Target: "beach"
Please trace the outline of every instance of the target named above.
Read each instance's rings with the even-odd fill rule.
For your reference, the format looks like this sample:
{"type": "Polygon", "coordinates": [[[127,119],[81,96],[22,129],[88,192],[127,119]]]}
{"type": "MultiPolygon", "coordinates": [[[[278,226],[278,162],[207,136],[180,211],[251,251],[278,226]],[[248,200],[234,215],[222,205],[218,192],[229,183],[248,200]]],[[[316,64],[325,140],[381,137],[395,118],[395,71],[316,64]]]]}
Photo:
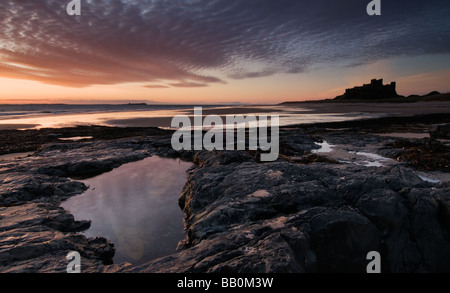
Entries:
{"type": "MultiPolygon", "coordinates": [[[[49,129],[1,130],[3,159],[0,163],[0,272],[66,272],[65,256],[75,248],[81,253],[84,272],[170,272],[183,273],[228,272],[242,273],[317,272],[365,272],[368,251],[380,251],[384,258],[383,272],[449,272],[450,182],[450,138],[443,125],[450,124],[447,103],[434,103],[423,107],[404,105],[403,113],[396,105],[321,105],[289,109],[294,113],[303,112],[342,114],[351,109],[351,114],[334,122],[294,123],[280,127],[280,154],[276,162],[260,162],[259,150],[231,151],[175,151],[170,144],[174,130],[155,127],[142,127],[142,122],[132,120],[136,127],[87,126],[49,129]],[[102,231],[86,235],[93,224],[88,216],[74,215],[60,205],[67,200],[95,190],[83,182],[150,157],[181,160],[192,165],[186,172],[186,181],[173,203],[183,213],[184,237],[169,255],[160,255],[156,258],[141,259],[135,265],[133,259],[116,262],[113,257],[123,241],[129,242],[132,255],[154,255],[144,253],[146,240],[121,232],[114,244],[102,231]],[[362,120],[354,120],[361,112],[376,116],[362,120]]],[[[280,113],[280,109],[238,107],[206,110],[204,114],[280,113]]],[[[126,220],[114,219],[121,231],[128,231],[126,225],[138,214],[131,211],[122,215],[126,220]]],[[[127,176],[120,175],[114,179],[120,186],[127,186],[127,176]]],[[[119,199],[113,200],[132,206],[131,198],[126,197],[119,199]]]]}
{"type": "Polygon", "coordinates": [[[290,105],[238,106],[219,106],[209,105],[203,106],[195,105],[153,106],[142,106],[138,108],[127,105],[113,107],[105,105],[87,105],[80,108],[75,106],[67,105],[64,111],[63,105],[59,105],[57,110],[53,109],[48,110],[49,105],[29,105],[34,110],[29,112],[6,114],[2,115],[0,121],[0,129],[24,129],[69,127],[79,125],[94,125],[128,127],[150,127],[171,128],[172,118],[177,115],[184,115],[193,116],[194,107],[202,107],[203,115],[218,115],[224,120],[227,115],[280,115],[280,126],[300,124],[308,124],[322,122],[331,122],[388,116],[410,116],[422,114],[445,113],[450,112],[450,102],[446,101],[437,102],[395,103],[297,103],[290,105]]]}

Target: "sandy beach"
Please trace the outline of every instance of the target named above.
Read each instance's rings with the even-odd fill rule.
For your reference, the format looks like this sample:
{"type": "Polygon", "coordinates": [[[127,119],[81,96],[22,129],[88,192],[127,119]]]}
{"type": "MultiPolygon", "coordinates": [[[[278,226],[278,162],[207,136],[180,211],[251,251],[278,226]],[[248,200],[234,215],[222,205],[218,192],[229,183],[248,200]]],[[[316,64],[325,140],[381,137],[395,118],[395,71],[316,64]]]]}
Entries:
{"type": "Polygon", "coordinates": [[[310,102],[289,104],[289,105],[294,111],[298,107],[310,110],[317,114],[322,113],[341,113],[364,112],[378,114],[385,114],[393,116],[409,116],[422,114],[441,113],[450,113],[450,101],[445,101],[441,102],[427,102],[405,103],[316,103],[310,102]]]}
{"type": "MultiPolygon", "coordinates": [[[[280,126],[299,124],[308,124],[320,122],[330,122],[390,116],[394,117],[438,113],[450,113],[450,101],[438,102],[396,103],[295,103],[287,105],[250,106],[206,108],[202,110],[203,115],[219,115],[224,122],[227,115],[280,115],[280,126]]],[[[66,127],[78,125],[97,125],[127,127],[153,127],[170,128],[172,119],[176,115],[183,115],[192,116],[194,111],[193,105],[191,108],[161,111],[117,112],[106,112],[48,115],[43,115],[33,118],[20,118],[9,120],[0,120],[0,129],[29,129],[47,127],[66,127]]]]}
{"type": "Polygon", "coordinates": [[[32,129],[40,125],[38,124],[1,124],[0,122],[0,130],[6,130],[23,129],[32,129]]]}
{"type": "MultiPolygon", "coordinates": [[[[372,118],[390,116],[394,117],[409,116],[438,113],[450,113],[450,102],[424,102],[422,103],[336,103],[331,104],[323,103],[300,103],[287,106],[283,105],[265,106],[217,108],[207,109],[203,109],[203,115],[219,115],[224,122],[227,115],[240,115],[251,114],[256,115],[260,114],[271,115],[279,115],[283,118],[291,118],[281,125],[285,126],[292,124],[312,123],[316,122],[309,121],[309,117],[315,115],[340,114],[339,118],[352,115],[356,115],[355,119],[366,118],[372,118]]],[[[172,117],[136,117],[138,118],[120,119],[113,119],[104,122],[109,125],[127,127],[171,127],[171,123],[172,117]]],[[[193,116],[193,109],[183,113],[183,115],[193,116]]],[[[327,121],[325,116],[325,122],[334,122],[336,118],[332,117],[327,121]]]]}

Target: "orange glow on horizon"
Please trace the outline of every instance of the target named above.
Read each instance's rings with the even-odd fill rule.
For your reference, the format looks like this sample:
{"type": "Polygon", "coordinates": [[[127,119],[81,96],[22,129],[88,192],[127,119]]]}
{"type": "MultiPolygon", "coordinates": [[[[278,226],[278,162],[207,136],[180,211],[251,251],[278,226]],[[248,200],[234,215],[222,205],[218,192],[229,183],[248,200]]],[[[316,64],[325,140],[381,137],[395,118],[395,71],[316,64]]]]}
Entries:
{"type": "Polygon", "coordinates": [[[333,98],[343,93],[346,88],[369,82],[373,78],[384,78],[386,82],[397,81],[397,90],[400,95],[425,94],[431,91],[449,92],[448,83],[450,79],[450,69],[419,73],[396,78],[389,67],[388,61],[355,68],[339,77],[336,69],[323,69],[307,74],[278,74],[273,76],[235,80],[229,80],[225,83],[212,83],[204,87],[169,87],[162,84],[158,86],[150,86],[144,83],[125,83],[109,85],[96,85],[80,88],[47,84],[38,81],[6,78],[0,78],[0,104],[43,103],[56,103],[79,104],[118,103],[135,102],[175,104],[217,104],[232,103],[255,104],[276,104],[287,101],[297,101],[327,99],[333,98]],[[384,72],[384,75],[377,75],[372,72],[384,72]]]}

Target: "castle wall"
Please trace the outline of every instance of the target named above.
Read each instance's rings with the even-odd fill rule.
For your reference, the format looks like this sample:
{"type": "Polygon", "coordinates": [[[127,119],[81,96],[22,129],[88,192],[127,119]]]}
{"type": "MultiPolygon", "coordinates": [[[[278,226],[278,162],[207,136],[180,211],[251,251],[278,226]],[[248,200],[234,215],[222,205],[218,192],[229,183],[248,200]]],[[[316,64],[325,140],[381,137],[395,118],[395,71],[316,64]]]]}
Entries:
{"type": "Polygon", "coordinates": [[[378,99],[398,97],[398,95],[396,92],[396,82],[392,82],[387,85],[383,85],[383,79],[373,79],[370,84],[365,84],[362,86],[355,87],[350,89],[347,89],[344,95],[337,97],[337,99],[378,99]]]}

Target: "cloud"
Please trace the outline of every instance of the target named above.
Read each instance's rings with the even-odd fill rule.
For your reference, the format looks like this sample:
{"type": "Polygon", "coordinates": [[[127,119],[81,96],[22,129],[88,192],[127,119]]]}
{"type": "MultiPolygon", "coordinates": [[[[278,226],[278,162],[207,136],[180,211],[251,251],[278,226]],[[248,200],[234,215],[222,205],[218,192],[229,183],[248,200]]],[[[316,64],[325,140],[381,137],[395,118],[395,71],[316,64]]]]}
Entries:
{"type": "Polygon", "coordinates": [[[145,85],[142,87],[152,89],[159,89],[170,88],[169,86],[163,85],[145,85]]]}
{"type": "Polygon", "coordinates": [[[178,87],[191,88],[204,87],[208,87],[208,84],[203,83],[187,82],[180,82],[178,83],[170,83],[169,85],[173,87],[178,87]]]}
{"type": "Polygon", "coordinates": [[[270,76],[276,73],[275,71],[270,69],[266,70],[258,71],[248,71],[244,69],[240,70],[233,70],[235,71],[231,73],[227,76],[230,78],[239,80],[240,79],[254,78],[265,77],[270,76]]]}
{"type": "Polygon", "coordinates": [[[382,17],[368,17],[364,8],[371,1],[351,0],[344,1],[308,0],[187,0],[183,1],[163,0],[110,0],[82,1],[82,16],[67,16],[65,7],[69,1],[51,0],[1,0],[0,5],[0,77],[37,80],[46,83],[77,87],[135,82],[147,83],[149,88],[163,80],[169,82],[160,86],[193,87],[206,86],[212,83],[226,83],[225,78],[240,79],[268,76],[278,73],[301,73],[310,70],[317,64],[345,63],[349,65],[371,63],[388,57],[441,53],[450,53],[450,23],[448,19],[450,8],[449,0],[418,1],[383,1],[382,17]],[[263,69],[254,70],[250,64],[260,63],[263,69]]]}

